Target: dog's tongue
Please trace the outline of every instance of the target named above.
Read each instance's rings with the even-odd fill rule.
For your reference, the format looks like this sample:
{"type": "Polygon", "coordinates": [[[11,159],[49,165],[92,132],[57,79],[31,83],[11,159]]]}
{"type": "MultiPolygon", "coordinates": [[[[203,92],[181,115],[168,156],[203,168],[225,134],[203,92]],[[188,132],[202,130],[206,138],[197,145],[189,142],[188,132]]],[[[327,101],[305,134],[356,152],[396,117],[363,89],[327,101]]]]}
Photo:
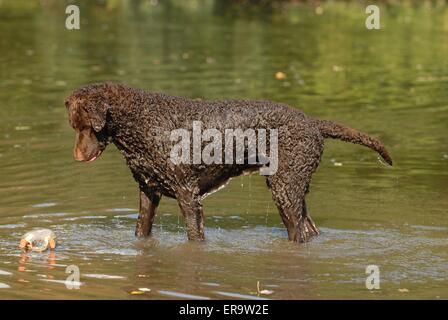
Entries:
{"type": "Polygon", "coordinates": [[[92,158],[87,161],[88,162],[92,162],[94,161],[101,155],[102,151],[98,151],[92,158]]]}

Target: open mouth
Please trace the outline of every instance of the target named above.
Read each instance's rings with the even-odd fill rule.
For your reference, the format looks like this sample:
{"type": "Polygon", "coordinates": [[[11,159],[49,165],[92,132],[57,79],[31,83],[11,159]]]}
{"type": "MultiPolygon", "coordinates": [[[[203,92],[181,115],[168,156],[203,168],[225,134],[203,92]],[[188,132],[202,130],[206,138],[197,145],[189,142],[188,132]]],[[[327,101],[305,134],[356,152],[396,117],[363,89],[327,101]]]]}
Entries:
{"type": "Polygon", "coordinates": [[[102,153],[103,152],[102,150],[98,150],[93,157],[86,161],[88,162],[92,162],[96,160],[102,153]]]}

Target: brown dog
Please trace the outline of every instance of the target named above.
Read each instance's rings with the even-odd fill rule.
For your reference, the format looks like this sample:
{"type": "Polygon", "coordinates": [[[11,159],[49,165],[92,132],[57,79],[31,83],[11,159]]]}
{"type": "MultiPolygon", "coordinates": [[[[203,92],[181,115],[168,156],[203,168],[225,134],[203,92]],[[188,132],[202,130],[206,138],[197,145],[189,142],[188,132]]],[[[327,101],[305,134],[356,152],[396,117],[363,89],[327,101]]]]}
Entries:
{"type": "Polygon", "coordinates": [[[69,113],[69,120],[77,135],[74,156],[77,161],[92,161],[99,157],[108,144],[113,142],[124,156],[140,188],[140,211],[136,229],[136,236],[150,235],[156,209],[162,195],[177,199],[186,222],[188,238],[192,240],[204,240],[202,199],[222,186],[231,178],[246,172],[260,169],[264,165],[259,163],[252,164],[245,159],[243,164],[187,164],[176,164],[169,160],[173,145],[169,133],[182,128],[191,129],[193,121],[200,121],[204,126],[223,133],[230,128],[239,128],[243,130],[278,130],[278,170],[266,179],[291,241],[302,242],[319,233],[306,208],[305,199],[313,172],[317,169],[323,150],[325,138],[334,138],[366,146],[376,151],[392,166],[392,161],[384,146],[377,140],[363,133],[333,122],[309,117],[300,111],[283,104],[266,101],[234,100],[224,101],[199,101],[151,93],[118,84],[105,83],[87,86],[74,91],[65,103],[69,113]]]}

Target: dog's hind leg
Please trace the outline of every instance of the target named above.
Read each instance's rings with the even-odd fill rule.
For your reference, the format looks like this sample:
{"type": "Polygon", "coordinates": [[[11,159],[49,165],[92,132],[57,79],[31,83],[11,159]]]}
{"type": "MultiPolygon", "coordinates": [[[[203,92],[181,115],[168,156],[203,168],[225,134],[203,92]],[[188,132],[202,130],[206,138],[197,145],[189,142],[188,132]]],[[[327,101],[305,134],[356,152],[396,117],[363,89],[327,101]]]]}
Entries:
{"type": "Polygon", "coordinates": [[[309,236],[314,236],[319,234],[320,233],[313,220],[309,214],[308,213],[306,204],[304,198],[302,206],[302,212],[301,216],[304,217],[303,220],[303,226],[300,228],[304,233],[301,238],[305,238],[305,239],[309,236]]]}
{"type": "MultiPolygon", "coordinates": [[[[302,214],[300,214],[304,217],[306,217],[304,221],[304,228],[302,229],[310,229],[312,234],[313,235],[317,235],[320,233],[313,220],[309,214],[307,208],[305,198],[303,199],[302,210],[302,214]]],[[[305,193],[305,197],[309,192],[309,184],[306,188],[305,193]]]]}
{"type": "MultiPolygon", "coordinates": [[[[323,141],[303,138],[305,139],[297,139],[294,148],[290,148],[290,144],[279,145],[279,167],[276,173],[267,178],[267,184],[272,193],[273,199],[278,209],[283,222],[287,228],[289,240],[297,242],[307,242],[311,237],[319,234],[319,232],[307,211],[305,200],[305,196],[308,191],[312,175],[317,168],[323,148],[323,141]]],[[[294,135],[295,137],[304,135],[299,133],[294,135]]]]}
{"type": "Polygon", "coordinates": [[[307,242],[311,237],[319,234],[319,232],[313,221],[307,211],[305,200],[306,189],[303,186],[304,179],[309,181],[310,177],[291,177],[291,175],[284,175],[280,172],[277,172],[277,174],[268,178],[268,185],[272,193],[273,199],[278,209],[283,222],[287,230],[289,240],[296,242],[307,242]]]}
{"type": "Polygon", "coordinates": [[[139,237],[145,237],[150,235],[156,212],[156,210],[160,202],[161,194],[155,191],[147,192],[140,190],[140,206],[138,219],[135,231],[135,235],[139,237]]]}
{"type": "Polygon", "coordinates": [[[185,220],[186,224],[187,232],[187,236],[189,240],[198,241],[202,241],[205,239],[204,232],[204,224],[203,207],[199,196],[195,196],[186,192],[181,195],[177,196],[178,203],[185,220]]]}

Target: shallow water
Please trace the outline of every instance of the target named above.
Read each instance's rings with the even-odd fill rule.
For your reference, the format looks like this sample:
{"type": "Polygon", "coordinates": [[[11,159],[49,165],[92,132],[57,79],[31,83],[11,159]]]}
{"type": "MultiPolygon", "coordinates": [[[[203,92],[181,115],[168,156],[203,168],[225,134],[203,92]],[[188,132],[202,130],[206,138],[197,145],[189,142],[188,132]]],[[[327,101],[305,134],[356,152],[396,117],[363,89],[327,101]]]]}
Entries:
{"type": "Polygon", "coordinates": [[[358,4],[332,3],[323,5],[323,14],[310,5],[295,5],[269,10],[224,8],[217,2],[161,1],[157,4],[105,1],[100,4],[81,2],[81,31],[68,31],[64,28],[65,6],[54,2],[2,1],[0,5],[0,298],[40,298],[210,299],[314,299],[447,298],[448,240],[448,140],[448,8],[425,4],[381,7],[383,31],[368,31],[364,28],[365,8],[358,4]],[[342,142],[328,141],[320,168],[315,175],[307,200],[310,213],[323,233],[307,245],[290,244],[262,177],[255,175],[233,179],[228,187],[205,200],[207,242],[201,244],[187,243],[182,219],[175,201],[162,199],[152,239],[138,240],[133,237],[138,205],[137,187],[119,153],[111,146],[100,159],[90,165],[75,163],[72,158],[73,130],[69,127],[63,101],[72,89],[88,82],[116,80],[135,86],[176,95],[209,98],[262,98],[289,103],[313,115],[342,122],[379,137],[391,151],[395,167],[386,167],[371,150],[342,142]],[[55,252],[23,254],[17,249],[21,235],[36,227],[49,228],[57,234],[59,244],[55,252]],[[76,265],[81,273],[79,290],[65,288],[66,267],[76,265]],[[380,267],[380,290],[366,290],[367,265],[380,267]],[[274,291],[270,296],[257,295],[257,281],[261,288],[274,291]],[[276,71],[287,74],[284,80],[275,79],[276,71]],[[137,295],[130,294],[140,288],[148,289],[137,295]]]}

